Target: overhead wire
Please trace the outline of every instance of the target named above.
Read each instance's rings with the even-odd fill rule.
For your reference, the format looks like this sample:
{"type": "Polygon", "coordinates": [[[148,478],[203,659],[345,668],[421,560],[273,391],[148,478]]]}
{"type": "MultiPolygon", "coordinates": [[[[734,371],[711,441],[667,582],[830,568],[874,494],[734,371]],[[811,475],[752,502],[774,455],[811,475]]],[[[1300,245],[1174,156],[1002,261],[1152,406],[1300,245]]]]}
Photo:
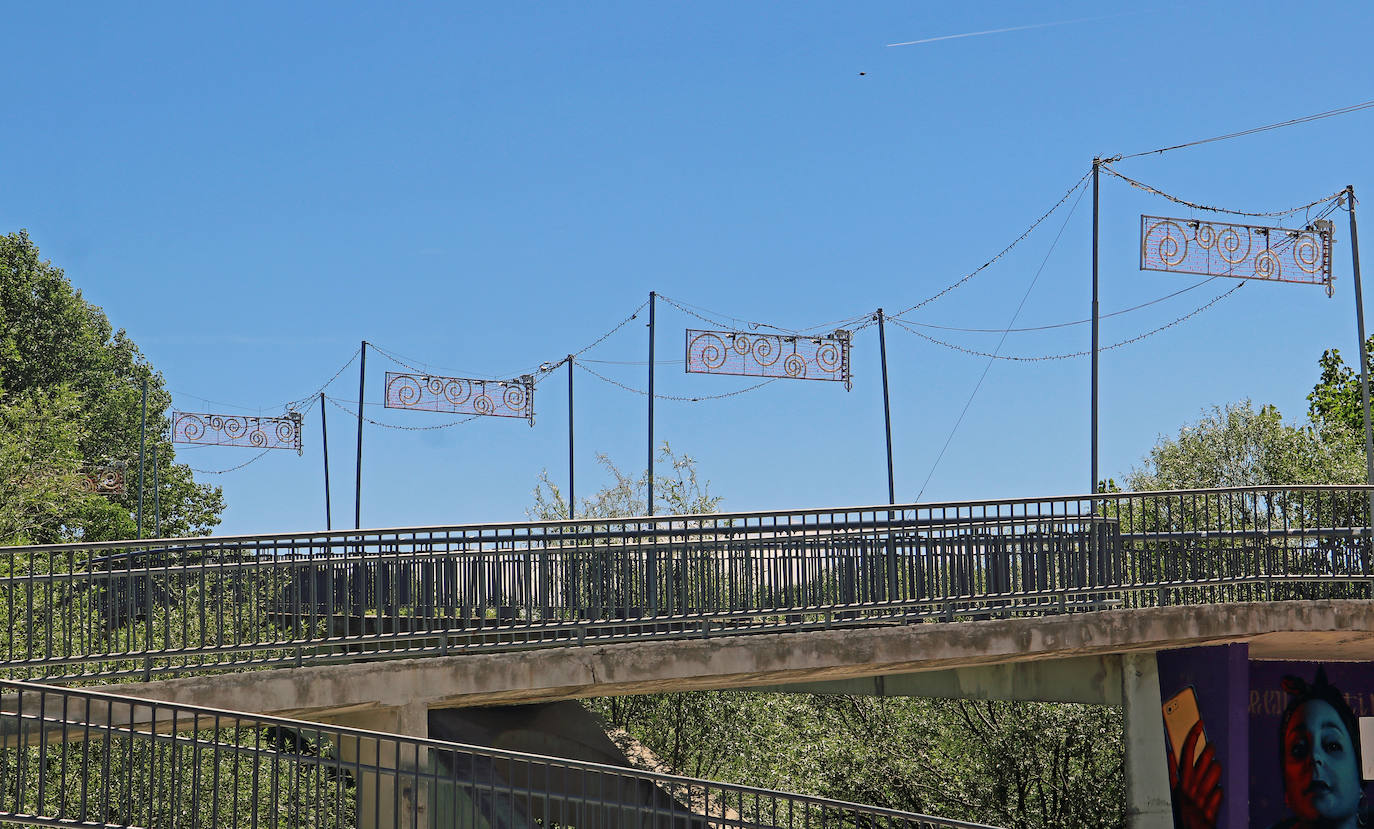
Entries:
{"type": "MultiPolygon", "coordinates": [[[[434,370],[455,372],[459,370],[429,364],[411,357],[406,357],[373,342],[369,341],[368,346],[396,364],[416,374],[428,375],[432,374],[434,370]]],[[[526,373],[533,373],[538,369],[530,369],[507,374],[490,375],[471,372],[466,373],[474,375],[470,379],[493,381],[507,381],[526,373]]]]}
{"type": "Polygon", "coordinates": [[[1225,134],[1145,151],[1114,156],[1111,160],[1122,160],[1163,153],[1215,142],[1228,140],[1277,129],[1374,108],[1374,99],[1309,115],[1225,134]]]}
{"type": "MultiPolygon", "coordinates": [[[[1091,323],[1091,317],[1067,322],[1025,327],[1003,328],[975,328],[947,326],[910,320],[902,321],[906,324],[935,329],[966,333],[1022,333],[1052,330],[1091,323]]],[[[1171,293],[1137,305],[1100,315],[1099,319],[1106,319],[1137,311],[1168,300],[1201,287],[1220,277],[1213,276],[1171,293]]]]}
{"type": "MultiPolygon", "coordinates": [[[[1075,184],[1075,189],[1081,189],[1047,252],[1010,320],[1008,327],[1014,326],[1015,322],[1034,288],[1088,188],[1084,185],[1089,177],[1086,175],[1075,184]]],[[[977,394],[984,382],[995,360],[989,359],[968,399],[965,403],[929,471],[915,499],[919,501],[933,476],[977,394]]],[[[993,354],[999,352],[1007,337],[1005,332],[995,348],[993,354]]]]}
{"type": "Polygon", "coordinates": [[[627,317],[593,341],[579,350],[573,352],[572,355],[575,358],[599,346],[621,329],[637,318],[639,314],[648,306],[649,301],[645,300],[627,317]]]}
{"type": "MultiPolygon", "coordinates": [[[[580,362],[607,365],[617,365],[646,366],[650,363],[646,360],[638,360],[634,361],[626,360],[607,360],[585,359],[580,362]]],[[[685,363],[685,360],[663,360],[655,359],[654,365],[681,365],[685,363]]]]}
{"type": "Polygon", "coordinates": [[[752,331],[761,328],[767,328],[787,336],[806,336],[818,331],[848,328],[868,318],[869,314],[859,314],[844,318],[803,328],[793,329],[772,324],[737,317],[674,299],[663,294],[655,295],[682,312],[710,325],[725,329],[741,331],[746,327],[752,331]]]}
{"type": "MultiPolygon", "coordinates": [[[[1024,362],[1036,362],[1072,359],[1092,355],[1091,350],[1049,355],[1027,356],[1005,355],[972,349],[935,338],[914,329],[904,322],[895,322],[899,327],[914,335],[931,343],[956,351],[975,356],[998,360],[1024,362]]],[[[1114,350],[1138,342],[1182,323],[1204,312],[1234,293],[1246,284],[1242,281],[1202,306],[1165,324],[1135,336],[1098,349],[1099,353],[1114,350]]]]}
{"type": "Polygon", "coordinates": [[[360,346],[345,363],[322,385],[309,395],[289,400],[275,406],[259,407],[254,407],[206,398],[186,391],[167,388],[168,393],[192,398],[204,402],[240,410],[246,413],[250,412],[257,413],[260,417],[262,412],[279,408],[286,412],[301,411],[309,411],[308,407],[319,394],[325,390],[351,365],[356,361],[361,351],[360,346]],[[307,406],[306,410],[301,410],[300,406],[307,406]]]}
{"type": "MultiPolygon", "coordinates": [[[[655,392],[653,396],[658,399],[680,402],[701,402],[729,398],[750,392],[771,384],[781,378],[771,378],[764,381],[745,388],[729,392],[711,395],[690,396],[668,395],[655,392]]],[[[577,367],[583,371],[604,382],[630,392],[647,397],[649,391],[626,384],[604,375],[590,368],[581,362],[576,362],[577,367]]]]}
{"type": "Polygon", "coordinates": [[[1196,210],[1242,216],[1257,217],[1284,217],[1307,210],[1313,207],[1335,201],[1344,193],[1344,189],[1310,202],[1280,211],[1267,211],[1263,212],[1243,211],[1202,204],[1185,199],[1139,181],[1116,170],[1108,164],[1102,164],[1101,169],[1137,188],[1176,203],[1196,210]]]}
{"type": "MultiPolygon", "coordinates": [[[[440,430],[467,423],[484,416],[475,414],[470,416],[446,423],[426,426],[408,426],[383,422],[367,417],[364,413],[363,420],[367,423],[379,427],[402,431],[410,431],[415,432],[440,430]]],[[[358,414],[357,410],[349,408],[339,401],[333,398],[326,398],[330,404],[356,418],[358,414]]],[[[356,401],[346,401],[352,403],[356,405],[356,401]]]]}
{"type": "Polygon", "coordinates": [[[200,474],[220,475],[239,470],[259,460],[272,450],[272,447],[261,451],[259,454],[248,460],[235,466],[219,470],[201,469],[187,466],[190,471],[200,474]]]}
{"type": "Polygon", "coordinates": [[[1091,168],[1068,189],[1060,199],[1032,223],[1026,230],[990,259],[953,283],[948,285],[929,297],[894,314],[886,315],[889,319],[902,316],[925,306],[939,299],[967,282],[975,276],[998,261],[1023,241],[1051,215],[1055,212],[1088,180],[1092,173],[1091,168]]]}

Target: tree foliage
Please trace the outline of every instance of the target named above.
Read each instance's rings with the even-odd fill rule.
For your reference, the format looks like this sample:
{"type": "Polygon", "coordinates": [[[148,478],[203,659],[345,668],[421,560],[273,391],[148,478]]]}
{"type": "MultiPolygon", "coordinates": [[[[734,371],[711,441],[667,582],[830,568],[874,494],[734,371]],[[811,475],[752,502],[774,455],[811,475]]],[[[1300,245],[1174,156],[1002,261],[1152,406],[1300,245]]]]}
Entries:
{"type": "Polygon", "coordinates": [[[658,770],[1009,827],[1106,829],[1124,824],[1124,781],[1121,710],[1112,707],[1065,704],[725,691],[707,691],[586,701],[617,731],[652,752],[658,758],[658,770]]]}
{"type": "MultiPolygon", "coordinates": [[[[670,475],[655,474],[655,513],[679,515],[714,513],[723,499],[710,493],[709,482],[701,482],[697,472],[695,459],[686,454],[677,455],[665,440],[656,459],[660,468],[666,464],[671,471],[670,475]]],[[[591,498],[582,498],[577,510],[576,518],[596,519],[646,515],[647,473],[636,478],[624,472],[604,454],[598,453],[597,462],[611,475],[612,483],[600,489],[591,498]]],[[[539,476],[537,485],[533,493],[534,503],[526,512],[529,517],[541,520],[568,519],[568,505],[566,496],[545,470],[539,476]]]]}
{"type": "MultiPolygon", "coordinates": [[[[1338,348],[1325,350],[1319,360],[1320,378],[1307,398],[1309,402],[1309,417],[1313,423],[1340,423],[1356,434],[1363,435],[1364,423],[1362,394],[1358,372],[1343,361],[1338,348]]],[[[1366,342],[1366,373],[1374,377],[1374,336],[1366,342]]]]}
{"type": "MultiPolygon", "coordinates": [[[[1120,710],[1102,706],[765,693],[746,691],[709,691],[590,699],[583,704],[603,717],[631,759],[655,770],[1015,827],[1104,829],[1122,824],[1124,806],[1120,710]]],[[[664,443],[659,459],[672,473],[655,480],[656,512],[663,514],[710,513],[720,505],[689,455],[677,455],[664,443]]],[[[644,479],[628,476],[604,456],[597,457],[612,481],[578,506],[578,516],[592,519],[644,514],[644,479]]],[[[534,495],[533,518],[567,518],[567,503],[558,487],[544,473],[534,495]]]]}
{"type": "Polygon", "coordinates": [[[1268,404],[1257,409],[1247,400],[1206,410],[1197,422],[1183,425],[1175,438],[1162,436],[1139,465],[1124,477],[1129,490],[1147,490],[1292,484],[1362,483],[1364,478],[1363,446],[1359,435],[1340,419],[1320,420],[1304,424],[1285,422],[1277,408],[1268,404]]]}
{"type": "MultiPolygon", "coordinates": [[[[174,451],[168,437],[170,398],[162,379],[123,330],[114,330],[102,309],[87,302],[60,269],[43,259],[26,232],[0,236],[0,458],[6,461],[0,472],[0,543],[43,543],[77,539],[102,540],[134,537],[138,533],[135,520],[142,383],[148,381],[147,445],[159,460],[159,491],[163,535],[203,534],[218,523],[223,504],[220,488],[196,484],[189,468],[174,462],[174,451]],[[122,463],[133,472],[123,495],[94,497],[78,492],[83,476],[109,463],[122,463]]],[[[152,534],[152,472],[148,465],[145,495],[145,534],[152,534]]]]}

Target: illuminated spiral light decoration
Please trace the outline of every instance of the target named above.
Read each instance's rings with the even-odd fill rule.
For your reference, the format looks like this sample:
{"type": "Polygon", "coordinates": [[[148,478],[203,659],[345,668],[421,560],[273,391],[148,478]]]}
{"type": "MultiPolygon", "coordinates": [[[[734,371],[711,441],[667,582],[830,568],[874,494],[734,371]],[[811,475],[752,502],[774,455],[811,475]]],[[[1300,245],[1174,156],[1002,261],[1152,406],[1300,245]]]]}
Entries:
{"type": "Polygon", "coordinates": [[[1170,267],[1176,266],[1186,258],[1188,251],[1189,244],[1187,235],[1177,223],[1170,221],[1159,222],[1156,228],[1151,228],[1151,237],[1159,239],[1156,243],[1156,250],[1160,260],[1170,267]]]}
{"type": "Polygon", "coordinates": [[[442,393],[445,400],[454,406],[461,406],[470,400],[472,396],[472,385],[471,381],[458,378],[449,378],[442,386],[442,393]]]}
{"type": "Polygon", "coordinates": [[[533,423],[533,402],[534,380],[533,375],[523,375],[512,380],[500,381],[399,372],[387,372],[385,406],[390,408],[458,414],[524,418],[533,423]]]}
{"type": "Polygon", "coordinates": [[[1304,233],[1299,235],[1298,239],[1293,247],[1293,259],[1300,269],[1307,274],[1319,274],[1322,257],[1322,248],[1317,238],[1310,234],[1304,233]]]}
{"type": "Polygon", "coordinates": [[[190,443],[199,442],[206,430],[206,425],[199,415],[179,415],[176,420],[177,427],[174,431],[174,436],[178,434],[183,436],[185,442],[190,443]]]}
{"type": "Polygon", "coordinates": [[[1216,230],[1214,226],[1208,223],[1204,223],[1200,222],[1195,233],[1195,239],[1199,246],[1205,250],[1209,250],[1216,244],[1216,230]]]}
{"type": "Polygon", "coordinates": [[[1282,264],[1277,254],[1267,249],[1258,254],[1254,260],[1254,273],[1257,278],[1278,280],[1282,278],[1282,264]]]}
{"type": "Polygon", "coordinates": [[[1329,221],[1319,220],[1302,229],[1159,217],[1141,215],[1141,269],[1149,270],[1324,285],[1329,296],[1332,292],[1331,263],[1332,229],[1329,221]],[[1185,237],[1192,245],[1181,244],[1174,236],[1180,228],[1188,228],[1185,237]]]}
{"type": "Polygon", "coordinates": [[[686,372],[769,378],[838,381],[850,388],[849,363],[850,332],[841,329],[827,335],[772,334],[732,331],[686,329],[686,372]]]}
{"type": "Polygon", "coordinates": [[[817,348],[815,357],[817,366],[824,371],[832,373],[840,368],[841,358],[839,346],[832,342],[824,342],[817,348]]]}
{"type": "Polygon", "coordinates": [[[227,437],[234,439],[240,438],[248,432],[248,427],[246,419],[238,417],[225,417],[223,421],[222,429],[227,437]]]}
{"type": "Polygon", "coordinates": [[[775,364],[781,355],[781,351],[771,337],[760,337],[753,345],[753,355],[756,362],[761,366],[766,368],[775,364]]]}
{"type": "Polygon", "coordinates": [[[124,480],[122,467],[98,467],[82,479],[82,488],[86,493],[105,495],[116,495],[124,493],[124,480]]]}
{"type": "Polygon", "coordinates": [[[723,340],[715,334],[703,334],[692,341],[689,352],[698,355],[698,361],[709,369],[721,368],[725,363],[727,355],[727,351],[723,340]]]}
{"type": "Polygon", "coordinates": [[[401,375],[389,379],[386,387],[387,391],[386,398],[388,402],[394,399],[403,407],[407,407],[417,404],[422,397],[424,390],[419,379],[406,375],[401,375]]]}
{"type": "Polygon", "coordinates": [[[261,417],[174,412],[172,414],[172,439],[174,443],[248,447],[263,449],[294,449],[301,452],[301,415],[293,411],[282,417],[261,417]]]}
{"type": "Polygon", "coordinates": [[[1229,264],[1234,265],[1243,262],[1250,254],[1251,244],[1249,234],[1245,235],[1243,241],[1241,234],[1233,227],[1228,226],[1218,233],[1215,249],[1219,256],[1229,264]]]}
{"type": "Polygon", "coordinates": [[[299,436],[297,433],[298,427],[290,421],[286,420],[278,420],[275,427],[277,440],[280,442],[293,442],[297,440],[299,436]]]}
{"type": "Polygon", "coordinates": [[[115,469],[100,469],[95,479],[98,491],[109,492],[117,492],[122,491],[123,478],[121,472],[115,469]]]}

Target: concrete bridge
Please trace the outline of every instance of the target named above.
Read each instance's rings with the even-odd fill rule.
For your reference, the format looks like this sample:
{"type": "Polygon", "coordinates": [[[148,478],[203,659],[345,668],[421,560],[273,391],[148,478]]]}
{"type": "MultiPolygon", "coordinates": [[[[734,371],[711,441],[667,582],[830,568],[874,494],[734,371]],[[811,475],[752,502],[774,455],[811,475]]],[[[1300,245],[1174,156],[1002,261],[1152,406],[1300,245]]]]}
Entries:
{"type": "MultiPolygon", "coordinates": [[[[1231,643],[1253,659],[1369,660],[1374,636],[1370,623],[1371,565],[1363,486],[1238,489],[847,509],[151,541],[13,549],[26,572],[0,581],[0,603],[12,619],[3,667],[12,675],[72,684],[119,680],[104,691],[183,706],[184,711],[230,709],[309,720],[340,731],[340,745],[365,745],[347,725],[423,741],[432,736],[604,762],[619,760],[565,701],[592,696],[717,688],[1073,701],[1125,707],[1131,825],[1169,826],[1169,795],[1155,653],[1231,643]],[[500,705],[508,727],[494,728],[481,707],[500,705]]],[[[156,709],[127,702],[117,727],[159,734],[177,726],[158,720],[156,709]]],[[[379,780],[393,773],[376,750],[369,803],[387,801],[379,780]]],[[[0,715],[50,719],[9,697],[0,715]]],[[[413,743],[415,757],[451,747],[413,743]]],[[[693,811],[674,801],[659,816],[693,811]]],[[[469,815],[506,813],[468,804],[469,815]]]]}

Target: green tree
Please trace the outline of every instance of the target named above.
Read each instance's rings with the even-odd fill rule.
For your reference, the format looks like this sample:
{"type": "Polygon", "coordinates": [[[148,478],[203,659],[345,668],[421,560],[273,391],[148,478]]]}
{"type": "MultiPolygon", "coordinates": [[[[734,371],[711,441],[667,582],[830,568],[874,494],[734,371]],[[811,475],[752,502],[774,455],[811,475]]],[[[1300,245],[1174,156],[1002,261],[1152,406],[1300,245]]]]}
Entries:
{"type": "MultiPolygon", "coordinates": [[[[695,459],[686,454],[677,455],[665,440],[656,459],[660,469],[665,463],[672,474],[655,474],[655,514],[691,515],[715,513],[723,498],[711,495],[708,482],[701,482],[697,472],[695,459]]],[[[591,497],[581,499],[576,518],[599,519],[645,515],[647,473],[636,478],[624,472],[605,455],[598,452],[596,460],[611,476],[613,482],[599,490],[591,497]]],[[[533,495],[535,503],[525,511],[528,517],[542,520],[568,519],[568,507],[566,496],[545,470],[540,473],[533,495]]]]}
{"type": "Polygon", "coordinates": [[[1364,480],[1363,446],[1358,434],[1340,419],[1324,419],[1305,424],[1285,422],[1277,408],[1268,404],[1256,410],[1250,400],[1206,410],[1197,422],[1183,425],[1175,438],[1162,436],[1139,465],[1124,476],[1128,490],[1152,490],[1292,484],[1360,483],[1364,480]]]}
{"type": "MultiPolygon", "coordinates": [[[[1325,350],[1319,360],[1320,378],[1307,398],[1309,402],[1309,417],[1313,423],[1341,423],[1357,434],[1363,435],[1364,424],[1362,394],[1358,373],[1342,359],[1339,349],[1325,350]]],[[[1374,377],[1374,336],[1366,342],[1367,365],[1365,370],[1374,377]]]]}
{"type": "MultiPolygon", "coordinates": [[[[602,717],[631,761],[654,770],[1017,827],[1102,829],[1122,825],[1124,803],[1120,711],[1110,707],[1039,703],[987,702],[727,691],[708,691],[584,700],[585,706],[602,717]]],[[[711,494],[690,456],[674,454],[665,442],[658,459],[671,473],[655,480],[656,503],[659,514],[700,514],[714,512],[722,499],[711,494]]],[[[644,514],[644,479],[628,476],[603,455],[598,457],[612,481],[578,506],[578,516],[589,521],[644,514]]],[[[558,487],[543,473],[529,515],[544,519],[567,518],[567,504],[558,487]]]]}
{"type": "Polygon", "coordinates": [[[81,468],[78,400],[68,388],[60,387],[50,396],[29,393],[0,405],[0,543],[18,544],[43,534],[47,528],[68,526],[78,521],[81,515],[99,507],[98,497],[86,491],[86,477],[81,468]]]}
{"type": "MultiPolygon", "coordinates": [[[[27,516],[0,530],[0,542],[129,539],[137,534],[134,516],[138,497],[135,474],[124,495],[79,498],[70,486],[76,478],[106,464],[121,462],[136,471],[140,438],[141,382],[148,385],[148,445],[160,460],[159,489],[163,535],[204,534],[218,523],[223,504],[221,489],[196,483],[188,467],[174,463],[174,451],[167,436],[170,399],[162,379],[123,330],[114,330],[102,309],[85,301],[61,270],[44,259],[25,231],[0,237],[0,406],[5,407],[8,426],[0,430],[0,457],[22,458],[33,467],[29,473],[5,475],[2,511],[27,516]]],[[[145,534],[151,534],[151,489],[145,493],[145,534]]]]}
{"type": "Polygon", "coordinates": [[[1124,779],[1121,712],[1118,708],[1072,704],[718,691],[706,691],[587,701],[587,706],[605,718],[632,760],[659,770],[1009,827],[1106,829],[1124,824],[1124,779]]]}

